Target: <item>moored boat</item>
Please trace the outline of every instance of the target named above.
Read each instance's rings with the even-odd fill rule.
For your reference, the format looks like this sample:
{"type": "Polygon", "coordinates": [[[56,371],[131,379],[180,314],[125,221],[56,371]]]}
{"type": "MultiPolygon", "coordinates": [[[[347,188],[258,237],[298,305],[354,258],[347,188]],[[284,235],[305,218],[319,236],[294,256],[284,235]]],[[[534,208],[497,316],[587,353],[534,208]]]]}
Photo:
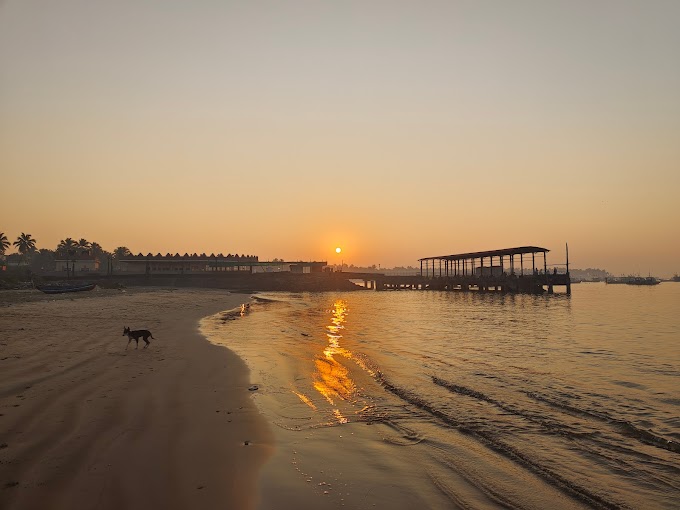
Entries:
{"type": "Polygon", "coordinates": [[[625,277],[609,277],[604,280],[608,284],[617,284],[640,285],[657,285],[661,281],[654,277],[627,276],[625,277]]]}
{"type": "Polygon", "coordinates": [[[44,285],[36,286],[36,290],[37,289],[44,293],[49,294],[55,294],[77,292],[85,291],[89,291],[93,290],[97,285],[93,283],[80,283],[57,284],[51,285],[44,285]]]}

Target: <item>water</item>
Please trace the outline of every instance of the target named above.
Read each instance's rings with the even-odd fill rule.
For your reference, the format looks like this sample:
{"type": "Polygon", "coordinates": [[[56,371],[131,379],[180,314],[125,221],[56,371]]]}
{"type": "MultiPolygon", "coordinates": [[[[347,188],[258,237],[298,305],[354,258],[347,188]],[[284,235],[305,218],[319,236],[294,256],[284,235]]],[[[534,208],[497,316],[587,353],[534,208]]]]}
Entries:
{"type": "Polygon", "coordinates": [[[264,414],[278,429],[303,433],[333,427],[346,428],[358,423],[381,426],[377,439],[393,447],[391,454],[424,467],[418,491],[423,494],[431,484],[432,497],[419,496],[429,507],[495,507],[518,508],[576,507],[615,508],[678,508],[680,496],[680,284],[666,283],[651,288],[594,284],[574,285],[572,295],[543,296],[411,291],[265,295],[245,314],[219,314],[204,321],[202,328],[212,341],[227,345],[247,361],[263,394],[259,396],[264,414]]]}

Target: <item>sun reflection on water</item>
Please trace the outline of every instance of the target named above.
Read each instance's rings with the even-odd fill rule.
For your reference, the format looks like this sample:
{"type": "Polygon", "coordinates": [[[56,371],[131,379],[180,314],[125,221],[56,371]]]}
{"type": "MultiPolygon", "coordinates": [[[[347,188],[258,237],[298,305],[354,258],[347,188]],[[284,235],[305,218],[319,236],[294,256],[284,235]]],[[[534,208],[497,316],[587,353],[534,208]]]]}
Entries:
{"type": "Polygon", "coordinates": [[[294,390],[292,390],[299,398],[301,401],[307,405],[312,409],[316,411],[317,409],[316,405],[305,395],[301,393],[294,390]]]}
{"type": "MultiPolygon", "coordinates": [[[[338,355],[351,359],[351,352],[340,346],[341,332],[344,328],[344,323],[348,310],[345,302],[339,299],[333,304],[331,323],[326,326],[326,334],[328,342],[322,353],[315,361],[315,372],[313,376],[313,386],[332,406],[336,406],[336,400],[350,401],[356,393],[356,385],[349,375],[349,370],[334,358],[338,355]]],[[[340,424],[348,422],[339,409],[334,409],[333,414],[340,424]]]]}

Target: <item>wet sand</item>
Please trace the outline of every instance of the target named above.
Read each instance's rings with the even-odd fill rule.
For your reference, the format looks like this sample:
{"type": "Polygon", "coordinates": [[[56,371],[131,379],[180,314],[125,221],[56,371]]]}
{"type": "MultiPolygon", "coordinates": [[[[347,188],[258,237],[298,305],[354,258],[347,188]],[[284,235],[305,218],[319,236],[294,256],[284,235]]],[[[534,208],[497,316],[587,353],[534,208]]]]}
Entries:
{"type": "Polygon", "coordinates": [[[257,478],[259,470],[273,450],[273,434],[252,403],[247,369],[243,361],[227,349],[209,344],[197,331],[198,319],[246,303],[250,296],[218,290],[166,290],[138,289],[129,292],[105,291],[74,295],[3,294],[0,306],[0,509],[44,509],[255,508],[257,504],[257,478]],[[126,351],[127,338],[121,335],[125,324],[133,329],[150,329],[154,336],[148,349],[135,349],[134,340],[126,351]]]}

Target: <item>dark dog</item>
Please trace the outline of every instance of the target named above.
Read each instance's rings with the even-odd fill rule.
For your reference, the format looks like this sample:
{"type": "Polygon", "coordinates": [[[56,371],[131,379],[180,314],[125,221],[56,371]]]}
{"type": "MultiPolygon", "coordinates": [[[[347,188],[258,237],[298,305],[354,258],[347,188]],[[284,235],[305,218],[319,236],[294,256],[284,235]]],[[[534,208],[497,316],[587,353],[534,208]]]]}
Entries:
{"type": "Polygon", "coordinates": [[[129,327],[124,327],[123,336],[128,336],[129,340],[126,349],[129,347],[130,342],[134,339],[137,344],[138,349],[138,344],[140,337],[146,342],[145,349],[150,343],[149,338],[155,339],[154,338],[149,330],[139,330],[131,331],[129,327]]]}

